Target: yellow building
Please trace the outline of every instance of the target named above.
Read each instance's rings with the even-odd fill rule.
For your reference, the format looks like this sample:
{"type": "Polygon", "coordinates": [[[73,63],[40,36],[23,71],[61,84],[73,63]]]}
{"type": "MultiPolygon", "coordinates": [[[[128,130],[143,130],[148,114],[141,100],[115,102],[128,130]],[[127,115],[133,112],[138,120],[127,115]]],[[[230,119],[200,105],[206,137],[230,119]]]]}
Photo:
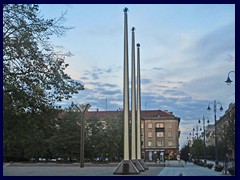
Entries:
{"type": "MultiPolygon", "coordinates": [[[[165,111],[159,110],[142,110],[141,113],[141,140],[142,148],[141,146],[142,154],[142,158],[146,161],[155,161],[159,160],[162,161],[167,158],[167,159],[176,158],[176,156],[179,152],[179,143],[180,133],[179,128],[180,118],[174,116],[172,112],[165,111]]],[[[107,118],[114,117],[119,117],[124,111],[88,111],[86,114],[88,118],[92,116],[97,117],[104,122],[107,118]]],[[[131,118],[131,112],[129,112],[129,118],[131,118]]]]}
{"type": "Polygon", "coordinates": [[[158,160],[162,161],[167,158],[168,159],[174,159],[179,152],[179,140],[180,134],[179,127],[180,119],[179,117],[175,117],[172,112],[157,110],[151,110],[146,111],[142,111],[141,116],[141,121],[142,143],[142,158],[147,161],[154,161],[158,160]]]}

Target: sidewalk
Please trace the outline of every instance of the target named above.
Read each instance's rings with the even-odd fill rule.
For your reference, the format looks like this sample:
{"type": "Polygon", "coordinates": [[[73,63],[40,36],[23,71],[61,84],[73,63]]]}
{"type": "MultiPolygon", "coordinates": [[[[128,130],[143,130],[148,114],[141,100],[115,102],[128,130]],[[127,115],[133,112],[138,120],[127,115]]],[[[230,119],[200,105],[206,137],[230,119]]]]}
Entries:
{"type": "Polygon", "coordinates": [[[96,164],[86,163],[84,168],[79,168],[79,163],[69,164],[44,163],[4,163],[3,166],[3,176],[157,176],[159,173],[164,167],[161,167],[154,164],[149,164],[149,170],[139,173],[141,174],[131,175],[114,175],[113,173],[117,167],[118,163],[100,164],[96,164]]]}
{"type": "MultiPolygon", "coordinates": [[[[11,163],[13,164],[7,163],[3,163],[3,176],[122,176],[120,175],[114,175],[113,173],[117,167],[118,163],[103,164],[94,164],[86,163],[84,168],[79,168],[79,163],[71,164],[65,164],[45,163],[47,164],[41,163],[11,163]]],[[[184,167],[163,167],[158,164],[151,163],[147,163],[150,169],[137,175],[122,175],[125,176],[181,176],[196,176],[229,176],[231,175],[226,175],[221,172],[214,171],[214,168],[210,169],[204,167],[198,166],[192,163],[188,162],[184,167]]]]}
{"type": "Polygon", "coordinates": [[[210,169],[206,167],[204,167],[198,166],[192,163],[188,162],[184,167],[164,167],[164,169],[157,175],[160,176],[229,176],[231,175],[226,175],[221,172],[218,172],[214,171],[214,168],[210,169]]]}

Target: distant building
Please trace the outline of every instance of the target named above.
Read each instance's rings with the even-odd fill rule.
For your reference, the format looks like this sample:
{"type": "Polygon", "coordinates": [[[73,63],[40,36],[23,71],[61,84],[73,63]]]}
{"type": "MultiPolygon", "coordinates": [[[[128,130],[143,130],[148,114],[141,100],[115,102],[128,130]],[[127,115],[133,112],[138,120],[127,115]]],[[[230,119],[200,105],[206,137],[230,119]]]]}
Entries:
{"type": "MultiPolygon", "coordinates": [[[[165,157],[169,159],[172,158],[176,158],[176,156],[179,152],[179,143],[180,133],[179,128],[180,118],[174,116],[172,112],[165,111],[159,110],[142,110],[141,113],[141,130],[142,154],[142,158],[147,161],[154,161],[158,160],[163,161],[165,157]]],[[[103,122],[110,117],[119,117],[124,111],[88,111],[86,114],[87,118],[92,117],[98,117],[103,122]]],[[[129,112],[129,118],[131,118],[131,112],[129,112]]]]}
{"type": "Polygon", "coordinates": [[[231,103],[225,113],[222,117],[221,116],[218,122],[217,120],[217,129],[218,141],[222,141],[225,145],[226,143],[227,150],[226,150],[229,156],[234,159],[235,155],[235,103],[231,103]]]}
{"type": "Polygon", "coordinates": [[[207,148],[209,146],[215,146],[215,141],[214,137],[215,133],[215,125],[213,124],[209,124],[206,128],[205,132],[206,138],[206,144],[207,148]]]}
{"type": "MultiPolygon", "coordinates": [[[[218,120],[216,124],[217,132],[217,138],[218,142],[223,141],[221,142],[227,143],[228,151],[228,152],[232,159],[233,158],[235,157],[235,103],[231,103],[223,116],[218,120]],[[225,142],[227,138],[231,140],[227,142],[225,142]],[[231,136],[230,138],[228,137],[231,136]]],[[[208,125],[206,131],[206,146],[210,146],[211,145],[215,146],[215,126],[214,124],[212,125],[208,125]]]]}

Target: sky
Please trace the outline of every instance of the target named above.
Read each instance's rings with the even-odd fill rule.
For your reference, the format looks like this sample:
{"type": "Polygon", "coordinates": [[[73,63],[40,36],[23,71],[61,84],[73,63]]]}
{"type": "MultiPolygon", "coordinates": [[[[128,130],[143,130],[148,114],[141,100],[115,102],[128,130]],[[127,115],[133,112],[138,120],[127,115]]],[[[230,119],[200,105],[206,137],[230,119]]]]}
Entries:
{"type": "MultiPolygon", "coordinates": [[[[235,73],[229,74],[233,82],[229,87],[225,82],[230,71],[235,71],[235,4],[229,4],[115,4],[46,4],[40,4],[40,14],[45,18],[56,18],[66,11],[64,26],[73,27],[62,37],[52,37],[51,39],[56,51],[72,52],[72,56],[65,59],[69,66],[65,71],[73,79],[83,84],[85,89],[71,99],[60,103],[63,107],[67,107],[73,102],[77,104],[91,104],[90,111],[100,110],[116,110],[123,107],[123,69],[124,25],[124,8],[128,7],[129,70],[131,69],[131,28],[135,26],[135,42],[140,43],[141,75],[141,110],[168,110],[176,116],[181,118],[180,123],[180,148],[186,144],[188,135],[197,124],[198,120],[204,116],[209,118],[210,124],[214,123],[213,105],[211,104],[212,111],[207,111],[208,104],[215,100],[221,103],[224,111],[220,112],[218,103],[217,120],[221,117],[227,109],[230,103],[235,103],[235,73]]],[[[129,71],[129,77],[131,80],[131,72],[129,71]]]]}

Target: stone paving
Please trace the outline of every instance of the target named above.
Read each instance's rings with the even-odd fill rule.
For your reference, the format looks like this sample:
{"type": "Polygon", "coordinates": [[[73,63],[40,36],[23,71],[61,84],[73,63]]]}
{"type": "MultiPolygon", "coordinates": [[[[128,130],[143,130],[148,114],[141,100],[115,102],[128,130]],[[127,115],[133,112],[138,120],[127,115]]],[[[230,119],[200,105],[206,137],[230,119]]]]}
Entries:
{"type": "Polygon", "coordinates": [[[229,174],[226,175],[221,172],[218,172],[214,171],[214,168],[210,169],[206,167],[197,166],[197,165],[188,162],[184,167],[164,167],[164,169],[157,175],[160,176],[229,176],[229,174]]]}
{"type": "MultiPolygon", "coordinates": [[[[79,168],[79,163],[73,164],[60,164],[48,163],[50,164],[42,163],[37,163],[33,164],[29,163],[28,164],[18,163],[11,164],[3,164],[3,176],[121,176],[119,175],[113,175],[113,173],[117,167],[118,163],[104,164],[85,164],[84,168],[79,168]]],[[[148,164],[150,169],[137,175],[129,175],[132,176],[230,176],[224,174],[221,172],[217,172],[212,169],[209,169],[205,167],[201,167],[193,164],[194,163],[188,163],[183,167],[163,167],[156,164],[148,164]]],[[[126,174],[122,176],[127,176],[126,174]]]]}
{"type": "MultiPolygon", "coordinates": [[[[119,175],[114,175],[113,173],[117,167],[118,163],[104,164],[90,164],[86,163],[84,168],[79,168],[79,163],[73,164],[65,164],[43,163],[17,163],[9,164],[9,163],[3,165],[3,176],[121,176],[119,175]]],[[[133,176],[157,176],[159,173],[163,168],[164,167],[156,166],[152,166],[146,171],[139,174],[133,176]]],[[[123,176],[127,176],[129,175],[125,175],[123,176]]]]}

